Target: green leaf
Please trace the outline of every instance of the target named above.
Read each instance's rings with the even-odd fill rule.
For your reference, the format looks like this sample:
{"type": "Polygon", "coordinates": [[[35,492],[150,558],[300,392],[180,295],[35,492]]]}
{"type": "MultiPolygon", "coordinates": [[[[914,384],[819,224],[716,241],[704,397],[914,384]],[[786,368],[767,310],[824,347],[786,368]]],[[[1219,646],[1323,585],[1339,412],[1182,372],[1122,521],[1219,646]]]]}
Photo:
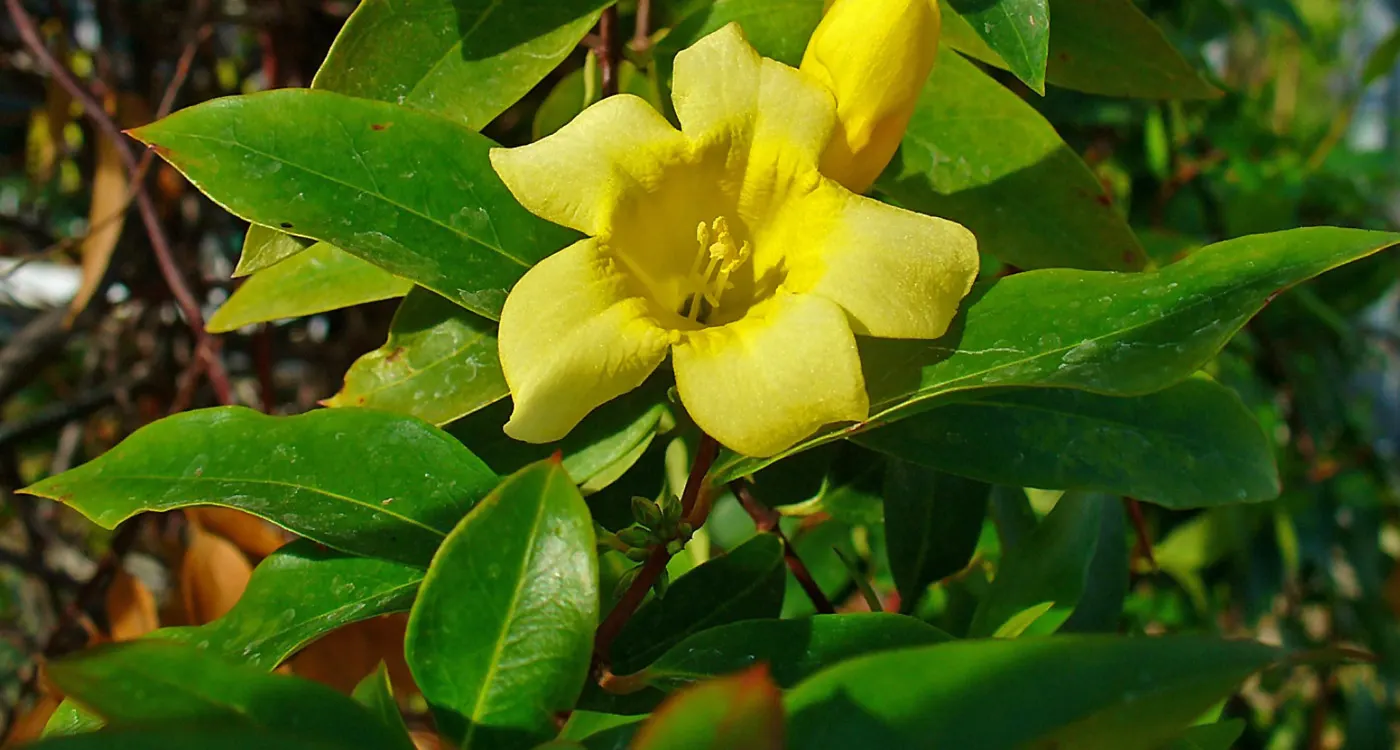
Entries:
{"type": "Polygon", "coordinates": [[[1243,733],[1246,727],[1245,722],[1239,718],[1215,723],[1194,726],[1186,730],[1169,743],[1163,746],[1163,750],[1230,750],[1243,733]]]}
{"type": "Polygon", "coordinates": [[[321,739],[295,736],[253,728],[210,727],[203,729],[181,728],[145,728],[136,730],[112,731],[49,739],[25,747],[34,750],[188,750],[193,747],[202,750],[246,750],[251,747],[260,750],[364,750],[364,744],[340,744],[321,739]]]}
{"type": "Polygon", "coordinates": [[[1054,604],[1022,630],[1032,634],[1047,634],[1053,632],[1068,619],[1083,593],[1099,536],[1103,503],[1112,501],[1103,497],[1066,494],[1023,543],[1013,548],[1004,556],[988,591],[975,613],[969,632],[969,637],[989,637],[1020,613],[1048,602],[1054,604]]]}
{"type": "Polygon", "coordinates": [[[271,675],[257,668],[229,663],[214,655],[184,645],[152,640],[140,640],[92,649],[49,665],[48,674],[64,692],[119,727],[166,723],[213,724],[276,731],[334,745],[353,747],[398,747],[393,733],[352,700],[323,685],[294,677],[271,675]]]}
{"type": "MultiPolygon", "coordinates": [[[[601,87],[601,70],[594,66],[587,66],[575,70],[562,78],[544,99],[535,114],[531,129],[532,138],[537,141],[556,132],[571,121],[586,108],[597,101],[601,87]],[[591,86],[585,77],[591,70],[593,74],[591,86]]],[[[663,111],[664,105],[656,82],[650,73],[641,71],[630,61],[624,60],[619,63],[617,73],[619,92],[637,96],[645,100],[659,111],[663,111]]]]}
{"type": "MultiPolygon", "coordinates": [[[[684,19],[657,44],[656,55],[658,60],[668,62],[678,52],[702,38],[732,22],[738,22],[752,46],[762,55],[793,67],[799,66],[808,41],[823,16],[823,0],[787,0],[781,3],[770,0],[715,0],[684,19]]],[[[662,79],[670,79],[667,69],[662,79]]]]}
{"type": "MultiPolygon", "coordinates": [[[[871,403],[871,418],[856,430],[868,430],[924,410],[932,398],[979,388],[1023,386],[1074,388],[1114,396],[1134,396],[1159,391],[1185,379],[1203,365],[1273,296],[1304,280],[1395,245],[1400,235],[1351,229],[1316,227],[1243,237],[1209,246],[1156,273],[1122,274],[1053,269],[1015,274],[974,290],[944,338],[926,342],[865,338],[859,342],[871,403]]],[[[728,456],[719,462],[714,481],[723,481],[752,472],[782,457],[853,433],[848,429],[816,436],[775,457],[760,461],[728,456]]]]}
{"type": "Polygon", "coordinates": [[[403,296],[413,287],[412,282],[395,276],[377,266],[323,242],[317,242],[307,249],[255,274],[242,283],[210,318],[205,328],[212,333],[230,332],[251,324],[300,317],[360,304],[403,296]]]}
{"type": "Polygon", "coordinates": [[[965,568],[972,559],[986,515],[991,489],[989,485],[929,469],[907,461],[893,460],[888,462],[884,482],[884,527],[890,567],[900,596],[900,610],[907,613],[913,612],[920,598],[930,585],[965,568]]]}
{"type": "Polygon", "coordinates": [[[478,131],[527,93],[571,52],[597,20],[606,0],[414,0],[410,13],[395,0],[364,0],[346,22],[311,86],[356,97],[398,103],[442,115],[478,131]]]}
{"type": "Polygon", "coordinates": [[[1057,632],[1092,632],[1115,633],[1120,632],[1120,623],[1130,583],[1131,560],[1126,531],[1125,511],[1121,500],[1106,498],[1101,505],[1101,520],[1098,538],[1088,571],[1083,592],[1073,613],[1057,632]]]}
{"type": "Polygon", "coordinates": [[[1361,78],[1362,86],[1368,86],[1378,80],[1387,76],[1395,69],[1400,53],[1400,29],[1396,29],[1389,34],[1371,53],[1367,59],[1361,78]]]}
{"type": "Polygon", "coordinates": [[[949,641],[951,636],[915,618],[895,614],[878,612],[823,615],[791,620],[759,619],[736,622],[695,633],[675,645],[637,676],[636,680],[669,690],[711,677],[737,671],[760,662],[768,665],[773,679],[780,687],[788,688],[820,670],[844,660],[879,651],[949,641]]]}
{"type": "Polygon", "coordinates": [[[1043,94],[1050,35],[1049,0],[948,0],[950,4],[999,57],[1009,70],[1036,92],[1043,94]]]}
{"type": "Polygon", "coordinates": [[[877,190],[909,209],[958,221],[973,231],[981,249],[1020,269],[1070,267],[1094,270],[1139,270],[1145,265],[1145,253],[1098,178],[1034,108],[954,52],[944,48],[919,100],[898,154],[877,182],[877,190]]]}
{"type": "Polygon", "coordinates": [[[737,674],[700,683],[678,693],[665,703],[638,730],[631,746],[635,750],[780,750],[784,748],[783,705],[781,693],[769,677],[766,667],[758,666],[737,674]]]}
{"type": "Polygon", "coordinates": [[[689,636],[705,630],[737,621],[777,617],[782,605],[786,571],[781,542],[773,534],[760,534],[725,554],[702,564],[674,581],[664,597],[650,599],[640,607],[618,636],[611,653],[613,670],[619,674],[635,672],[646,667],[689,636]]]}
{"type": "Polygon", "coordinates": [[[410,736],[394,695],[387,668],[382,661],[375,670],[359,682],[353,691],[352,698],[367,709],[383,724],[398,741],[385,750],[415,750],[415,746],[410,736]]]}
{"type": "Polygon", "coordinates": [[[1279,493],[1279,480],[1271,443],[1234,392],[1206,378],[1192,378],[1156,394],[1120,399],[1067,389],[986,390],[857,437],[859,444],[912,462],[993,483],[1049,489],[1094,490],[1130,496],[1176,509],[1275,499],[1279,493]]]}
{"type": "MultiPolygon", "coordinates": [[[[323,635],[345,625],[390,613],[409,611],[424,575],[423,568],[375,558],[347,555],[308,540],[297,540],[282,547],[259,563],[241,596],[230,611],[215,621],[196,627],[164,627],[146,637],[194,645],[231,660],[270,670],[323,635]]],[[[46,736],[97,731],[103,722],[66,699],[46,726],[46,736]]]]}
{"type": "Polygon", "coordinates": [[[409,620],[405,655],[420,689],[434,710],[439,732],[462,748],[528,747],[553,735],[553,714],[573,707],[586,677],[598,613],[598,573],[593,525],[585,502],[558,463],[550,461],[535,464],[508,478],[457,526],[435,556],[409,620]]]}
{"type": "Polygon", "coordinates": [[[371,557],[362,557],[334,551],[309,540],[297,540],[277,550],[258,564],[241,597],[229,612],[212,622],[196,627],[164,628],[151,635],[198,646],[269,671],[311,642],[339,627],[385,614],[409,611],[424,575],[423,568],[371,557]]]}
{"type": "Polygon", "coordinates": [[[448,431],[462,442],[498,474],[510,474],[528,464],[548,457],[557,451],[562,454],[563,467],[576,484],[589,485],[589,491],[600,489],[595,483],[606,475],[631,466],[653,439],[667,410],[666,390],[669,386],[664,378],[654,376],[644,385],[605,404],[591,413],[561,441],[549,444],[532,444],[514,440],[505,435],[502,428],[514,405],[507,399],[483,409],[448,427],[448,431]]]}
{"type": "Polygon", "coordinates": [[[320,410],[293,417],[272,417],[241,407],[221,407],[177,414],[142,428],[96,460],[27,488],[26,492],[68,504],[99,525],[109,529],[140,512],[170,510],[199,504],[232,507],[257,515],[298,534],[346,552],[412,564],[425,564],[456,522],[498,481],[495,474],[450,436],[417,419],[367,410],[320,410]]]}
{"type": "MultiPolygon", "coordinates": [[[[1160,29],[1129,0],[1050,0],[1049,14],[1053,22],[1049,37],[1049,56],[1045,79],[1053,85],[1107,96],[1161,99],[1205,99],[1220,96],[1220,91],[1204,80],[1170,43],[1160,29]]],[[[1014,72],[1014,67],[989,48],[977,30],[944,2],[943,7],[943,41],[952,48],[984,62],[1014,72]]]]}
{"type": "Polygon", "coordinates": [[[311,247],[315,241],[281,232],[258,224],[250,224],[244,242],[238,264],[233,273],[234,278],[247,276],[270,267],[311,247]]]}
{"type": "Polygon", "coordinates": [[[812,677],[787,694],[789,745],[797,750],[878,746],[884,750],[933,747],[997,749],[1062,747],[1080,750],[1151,750],[1172,739],[1206,709],[1232,692],[1246,677],[1278,660],[1279,651],[1258,643],[1189,636],[1135,637],[1077,635],[1005,640],[959,641],[887,652],[848,661],[812,677]]]}
{"type": "Polygon", "coordinates": [[[358,359],[346,374],[344,388],[322,404],[332,407],[360,406],[411,415],[440,426],[506,397],[508,391],[498,358],[495,324],[424,288],[410,291],[393,318],[386,344],[358,359]]]}
{"type": "Polygon", "coordinates": [[[396,105],[314,90],[285,89],[208,101],[131,132],[150,146],[220,205],[251,222],[278,227],[326,242],[431,289],[487,317],[497,317],[508,290],[529,266],[569,243],[577,234],[533,216],[518,204],[489,164],[490,139],[446,119],[396,105]]]}

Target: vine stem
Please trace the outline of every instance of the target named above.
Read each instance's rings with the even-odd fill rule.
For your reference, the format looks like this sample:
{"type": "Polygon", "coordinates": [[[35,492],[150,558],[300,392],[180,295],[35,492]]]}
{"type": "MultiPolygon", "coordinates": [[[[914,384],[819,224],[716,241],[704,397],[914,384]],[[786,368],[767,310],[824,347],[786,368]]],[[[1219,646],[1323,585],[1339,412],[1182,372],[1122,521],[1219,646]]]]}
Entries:
{"type": "Polygon", "coordinates": [[[786,564],[818,612],[822,614],[835,614],[836,610],[814,579],[779,525],[780,514],[754,498],[748,483],[743,480],[736,480],[729,483],[729,487],[754,522],[758,531],[776,535],[783,547],[786,564]]]}
{"type": "MultiPolygon", "coordinates": [[[[204,330],[204,320],[198,303],[176,262],[158,213],[141,177],[142,165],[131,152],[120,129],[89,90],[77,81],[70,70],[54,57],[41,38],[33,20],[24,9],[21,0],[5,0],[8,12],[23,42],[62,87],[82,105],[83,112],[106,138],[113,142],[134,185],[133,201],[147,232],[159,269],[196,340],[198,350],[204,354],[204,371],[219,401],[229,405],[233,400],[228,374],[219,356],[216,340],[204,330]]],[[[173,92],[166,98],[173,103],[173,92]]],[[[176,80],[184,82],[177,74],[176,80]]]]}
{"type": "MultiPolygon", "coordinates": [[[[664,545],[657,545],[652,550],[637,576],[599,627],[595,636],[594,651],[594,671],[603,682],[610,676],[610,651],[613,642],[643,601],[647,593],[660,577],[671,557],[664,545]]],[[[706,477],[718,456],[719,445],[714,438],[702,433],[694,461],[681,498],[682,516],[694,529],[702,526],[708,516],[710,504],[701,502],[706,477]]]]}
{"type": "Polygon", "coordinates": [[[620,58],[620,40],[618,27],[619,21],[616,5],[610,5],[603,13],[599,22],[598,31],[600,42],[598,53],[599,58],[602,96],[607,97],[619,93],[618,69],[620,58]]]}

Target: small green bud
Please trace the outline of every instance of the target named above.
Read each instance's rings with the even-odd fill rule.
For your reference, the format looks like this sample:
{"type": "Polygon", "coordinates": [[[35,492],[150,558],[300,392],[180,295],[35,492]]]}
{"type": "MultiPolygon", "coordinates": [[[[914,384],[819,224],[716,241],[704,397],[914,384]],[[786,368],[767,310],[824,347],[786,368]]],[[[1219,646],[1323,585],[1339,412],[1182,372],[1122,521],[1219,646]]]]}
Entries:
{"type": "Polygon", "coordinates": [[[627,550],[625,554],[627,558],[635,562],[644,562],[650,556],[651,550],[643,547],[634,547],[627,550]]]}
{"type": "Polygon", "coordinates": [[[661,513],[664,520],[668,522],[672,522],[679,521],[682,513],[682,506],[678,498],[674,495],[668,492],[662,499],[661,508],[661,513]]]}
{"type": "Polygon", "coordinates": [[[652,535],[646,529],[635,527],[628,527],[618,532],[617,536],[623,544],[629,547],[649,547],[654,541],[652,535]]]}
{"type": "Polygon", "coordinates": [[[663,510],[654,502],[646,497],[634,496],[631,501],[632,514],[637,523],[645,527],[654,529],[662,524],[663,510]]]}

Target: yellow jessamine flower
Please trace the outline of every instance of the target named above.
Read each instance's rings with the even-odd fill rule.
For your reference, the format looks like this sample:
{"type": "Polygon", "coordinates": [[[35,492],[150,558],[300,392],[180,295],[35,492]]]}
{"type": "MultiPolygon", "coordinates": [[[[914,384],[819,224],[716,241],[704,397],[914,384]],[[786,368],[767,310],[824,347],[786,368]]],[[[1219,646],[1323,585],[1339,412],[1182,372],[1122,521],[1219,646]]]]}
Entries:
{"type": "Polygon", "coordinates": [[[677,55],[672,93],[681,132],[638,97],[614,96],[595,104],[558,132],[532,145],[491,151],[492,164],[518,200],[534,214],[590,235],[531,268],[509,294],[500,319],[498,352],[515,404],[506,432],[515,439],[544,443],[562,438],[593,408],[639,386],[671,352],[680,400],[698,425],[728,447],[746,455],[767,456],[781,451],[828,423],[866,419],[869,407],[854,335],[929,339],[943,334],[978,270],[975,239],[963,226],[857,196],[817,170],[836,123],[833,95],[805,74],[756,54],[733,23],[677,55]]]}
{"type": "Polygon", "coordinates": [[[860,194],[868,190],[891,159],[903,137],[918,98],[936,59],[941,20],[937,0],[834,0],[812,36],[801,64],[801,70],[824,84],[837,98],[837,126],[831,142],[820,161],[822,173],[860,194]]]}

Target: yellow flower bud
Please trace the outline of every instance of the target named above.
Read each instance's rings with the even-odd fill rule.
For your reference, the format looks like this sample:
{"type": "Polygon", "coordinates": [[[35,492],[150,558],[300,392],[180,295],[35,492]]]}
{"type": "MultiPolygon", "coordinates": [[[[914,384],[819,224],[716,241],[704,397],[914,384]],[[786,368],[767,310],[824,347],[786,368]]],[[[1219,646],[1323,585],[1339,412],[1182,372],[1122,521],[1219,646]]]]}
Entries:
{"type": "Polygon", "coordinates": [[[940,15],[936,0],[834,0],[810,41],[800,68],[821,82],[836,96],[838,124],[821,161],[821,172],[857,193],[865,193],[888,163],[902,140],[918,96],[935,62],[940,28],[940,15]]]}

